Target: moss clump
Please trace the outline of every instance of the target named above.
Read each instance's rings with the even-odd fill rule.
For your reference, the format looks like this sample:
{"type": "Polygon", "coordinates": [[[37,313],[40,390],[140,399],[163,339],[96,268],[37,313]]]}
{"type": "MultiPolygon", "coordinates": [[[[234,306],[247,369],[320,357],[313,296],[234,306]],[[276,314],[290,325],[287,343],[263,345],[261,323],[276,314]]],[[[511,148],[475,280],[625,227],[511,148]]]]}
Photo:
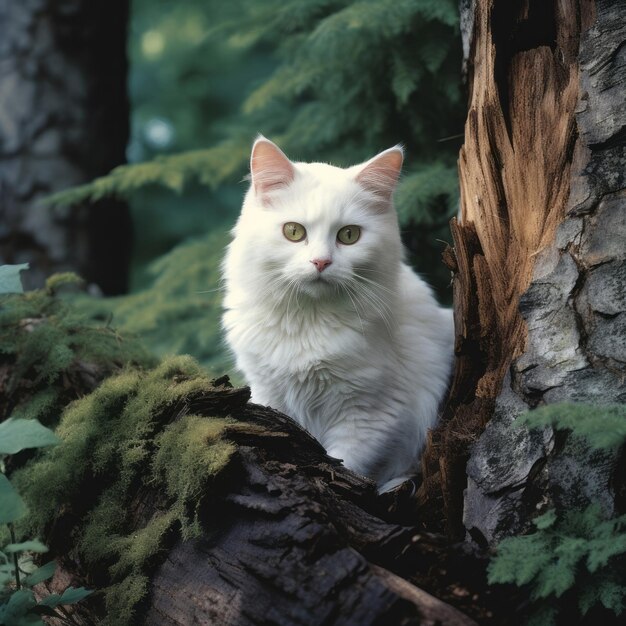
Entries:
{"type": "Polygon", "coordinates": [[[73,272],[63,272],[54,274],[46,279],[45,288],[48,294],[52,295],[56,294],[59,290],[69,286],[74,287],[79,287],[84,285],[85,280],[73,272]]]}
{"type": "Polygon", "coordinates": [[[214,387],[201,368],[191,357],[171,357],[150,371],[127,370],[104,381],[93,393],[71,404],[63,414],[56,432],[63,442],[14,475],[16,483],[28,502],[32,513],[24,530],[41,534],[62,512],[69,511],[81,520],[75,527],[74,557],[89,565],[89,571],[106,571],[104,591],[108,614],[104,623],[119,626],[134,623],[134,610],[148,592],[150,571],[158,561],[166,535],[178,528],[186,538],[199,532],[198,511],[209,481],[226,466],[235,447],[223,438],[229,419],[188,415],[177,418],[190,395],[214,391],[214,387]],[[158,502],[156,515],[146,520],[142,519],[141,508],[132,498],[145,493],[158,502]]]}
{"type": "Polygon", "coordinates": [[[193,516],[189,525],[183,510],[178,512],[178,518],[182,523],[183,538],[187,538],[198,532],[198,511],[202,494],[206,484],[206,477],[216,474],[228,461],[234,450],[233,445],[221,439],[226,424],[225,420],[211,420],[193,415],[187,415],[160,434],[155,440],[157,450],[153,462],[153,471],[166,487],[167,494],[181,504],[193,504],[193,516]]]}
{"type": "Polygon", "coordinates": [[[46,425],[55,425],[63,407],[70,401],[92,389],[98,380],[127,364],[145,366],[152,365],[155,361],[135,339],[123,339],[115,330],[99,322],[89,322],[82,313],[55,295],[56,291],[63,285],[77,280],[74,274],[62,274],[50,278],[45,289],[19,294],[8,294],[0,296],[0,411],[0,419],[11,415],[23,418],[36,418],[46,425]]]}

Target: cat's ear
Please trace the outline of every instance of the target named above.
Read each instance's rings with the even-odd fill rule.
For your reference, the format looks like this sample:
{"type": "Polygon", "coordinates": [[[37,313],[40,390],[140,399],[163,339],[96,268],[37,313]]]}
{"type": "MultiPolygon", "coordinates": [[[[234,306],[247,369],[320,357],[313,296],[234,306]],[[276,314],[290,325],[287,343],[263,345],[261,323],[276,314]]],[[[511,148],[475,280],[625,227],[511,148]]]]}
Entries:
{"type": "Polygon", "coordinates": [[[399,144],[382,152],[365,163],[357,167],[358,173],[355,180],[362,186],[386,203],[390,201],[400,175],[404,154],[403,149],[399,144]]]}
{"type": "Polygon", "coordinates": [[[293,181],[295,173],[293,165],[283,152],[272,142],[261,135],[259,135],[254,144],[252,149],[250,165],[252,184],[257,195],[264,204],[269,204],[268,193],[287,186],[293,181]]]}

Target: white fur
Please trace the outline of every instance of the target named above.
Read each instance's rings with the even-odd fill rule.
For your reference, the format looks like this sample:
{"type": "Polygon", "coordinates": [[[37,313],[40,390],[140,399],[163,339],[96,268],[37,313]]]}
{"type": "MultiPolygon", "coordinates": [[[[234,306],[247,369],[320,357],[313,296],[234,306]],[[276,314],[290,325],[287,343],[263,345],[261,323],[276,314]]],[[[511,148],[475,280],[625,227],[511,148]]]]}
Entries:
{"type": "MultiPolygon", "coordinates": [[[[377,195],[370,184],[378,172],[368,170],[369,185],[358,175],[386,152],[365,164],[345,169],[319,163],[289,163],[293,168],[282,185],[269,185],[271,192],[265,195],[255,186],[255,164],[253,159],[252,182],[223,265],[226,290],[223,325],[238,366],[250,384],[253,402],[269,405],[293,417],[321,442],[331,456],[342,459],[347,467],[377,481],[381,491],[395,487],[417,470],[418,457],[429,429],[436,423],[438,407],[447,386],[452,360],[453,332],[451,311],[438,307],[428,286],[402,261],[403,254],[396,214],[384,189],[377,195]],[[363,234],[355,244],[347,246],[336,242],[337,231],[344,225],[360,225],[363,234]],[[287,240],[282,233],[283,224],[292,221],[306,226],[307,240],[297,243],[287,240]],[[332,264],[319,274],[311,259],[332,257],[332,264]]],[[[390,176],[381,176],[382,184],[388,184],[390,176]]],[[[263,178],[259,163],[256,178],[263,178]]]]}

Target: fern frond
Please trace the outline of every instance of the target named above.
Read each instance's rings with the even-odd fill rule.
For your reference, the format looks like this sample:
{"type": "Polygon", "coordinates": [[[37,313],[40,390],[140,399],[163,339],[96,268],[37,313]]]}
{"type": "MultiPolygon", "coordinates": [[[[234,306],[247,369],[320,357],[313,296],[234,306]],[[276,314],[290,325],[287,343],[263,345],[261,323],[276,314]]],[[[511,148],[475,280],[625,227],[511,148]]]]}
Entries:
{"type": "Polygon", "coordinates": [[[158,156],[149,162],[119,166],[105,176],[96,179],[90,183],[51,195],[43,202],[50,206],[69,206],[89,201],[94,202],[108,196],[127,197],[136,191],[149,185],[161,185],[179,194],[188,183],[196,181],[212,189],[241,170],[249,155],[249,147],[247,136],[245,140],[229,140],[210,149],[192,151],[170,156],[158,156]]]}
{"type": "Polygon", "coordinates": [[[571,431],[574,435],[585,439],[592,448],[599,449],[615,449],[626,443],[626,405],[594,405],[579,403],[558,403],[538,408],[521,416],[516,420],[517,424],[531,428],[538,428],[548,426],[571,431]]]}

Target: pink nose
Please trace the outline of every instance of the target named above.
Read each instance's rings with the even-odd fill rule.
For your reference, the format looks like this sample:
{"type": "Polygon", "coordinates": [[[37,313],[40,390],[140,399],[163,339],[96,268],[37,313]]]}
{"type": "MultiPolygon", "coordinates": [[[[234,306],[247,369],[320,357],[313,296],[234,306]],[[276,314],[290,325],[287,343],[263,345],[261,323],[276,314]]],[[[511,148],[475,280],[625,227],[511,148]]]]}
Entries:
{"type": "Polygon", "coordinates": [[[312,262],[320,273],[332,263],[331,259],[314,259],[310,261],[312,262]]]}

